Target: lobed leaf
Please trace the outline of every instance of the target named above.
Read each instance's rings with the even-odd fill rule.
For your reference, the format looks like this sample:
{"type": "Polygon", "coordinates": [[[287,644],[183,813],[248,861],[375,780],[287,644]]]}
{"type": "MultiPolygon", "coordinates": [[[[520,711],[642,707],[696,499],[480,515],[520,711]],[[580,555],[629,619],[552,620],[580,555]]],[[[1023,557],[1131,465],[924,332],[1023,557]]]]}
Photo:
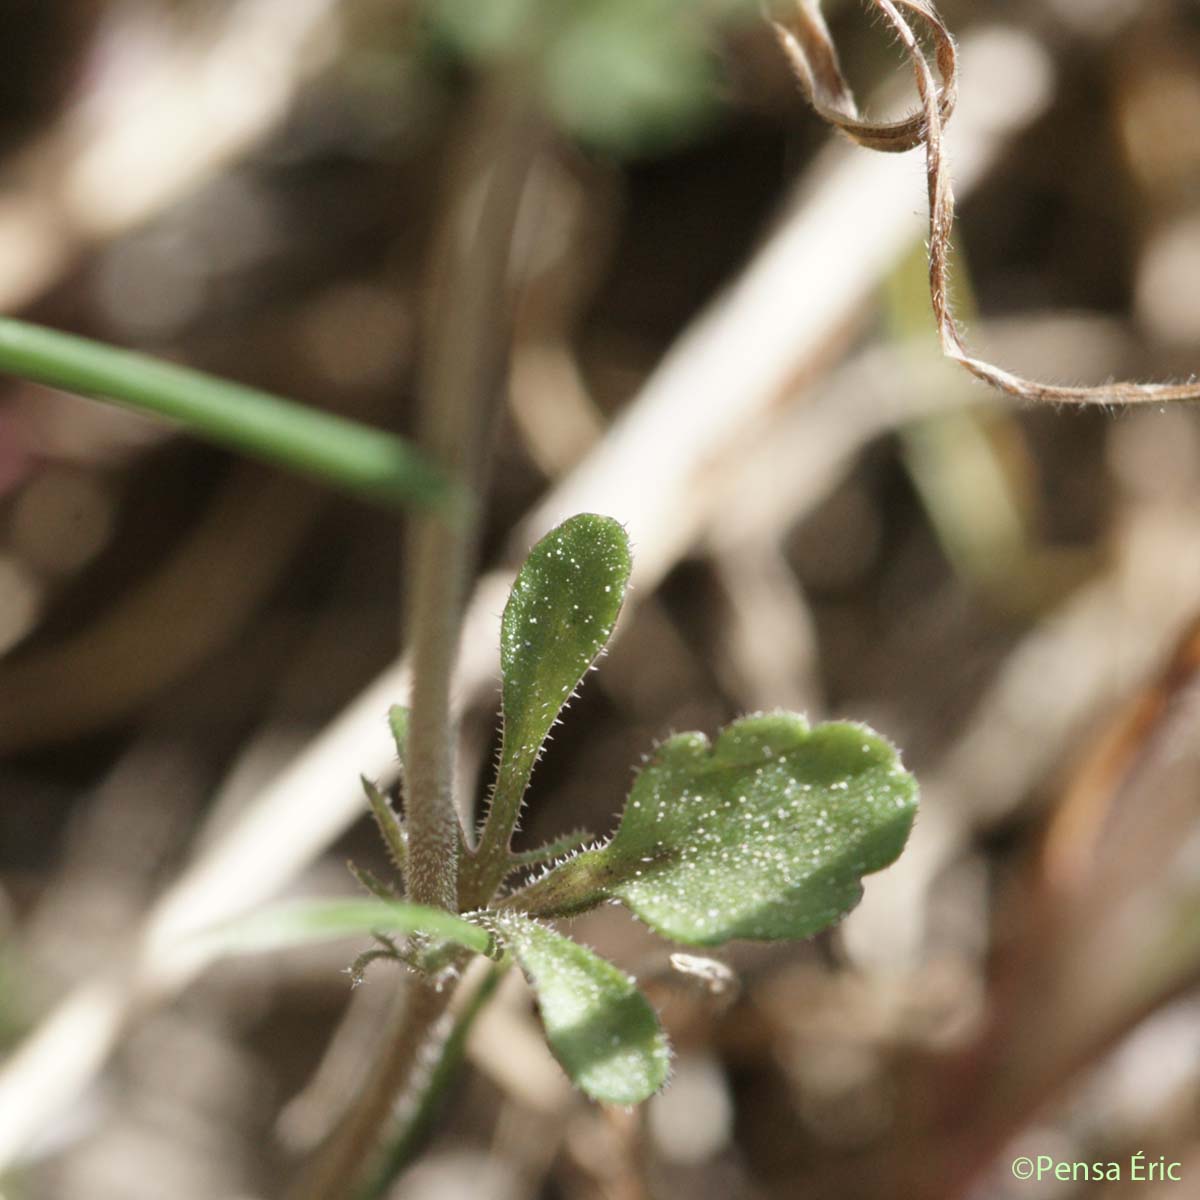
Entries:
{"type": "Polygon", "coordinates": [[[519,913],[494,913],[488,921],[519,962],[536,995],[548,1043],[574,1084],[592,1098],[605,1103],[631,1105],[643,1102],[662,1087],[669,1071],[670,1049],[655,1012],[632,978],[584,946],[519,913]]]}
{"type": "Polygon", "coordinates": [[[701,733],[680,734],[663,744],[635,782],[617,833],[605,848],[582,853],[512,899],[526,911],[549,914],[579,911],[611,897],[622,901],[658,933],[682,943],[711,947],[733,938],[769,940],[809,937],[837,921],[862,898],[861,877],[889,865],[901,852],[914,820],[918,789],[890,744],[864,726],[838,722],[811,728],[801,716],[779,714],[746,718],[724,729],[713,746],[701,733]]]}

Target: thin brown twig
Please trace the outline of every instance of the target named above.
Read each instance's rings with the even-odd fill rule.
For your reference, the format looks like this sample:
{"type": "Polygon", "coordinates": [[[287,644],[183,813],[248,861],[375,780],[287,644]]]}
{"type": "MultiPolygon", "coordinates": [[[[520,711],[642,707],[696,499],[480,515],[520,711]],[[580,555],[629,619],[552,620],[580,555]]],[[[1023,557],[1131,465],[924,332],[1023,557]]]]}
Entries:
{"type": "MultiPolygon", "coordinates": [[[[925,144],[926,114],[920,110],[899,120],[878,122],[862,118],[852,90],[843,76],[836,48],[816,0],[796,0],[796,13],[789,24],[773,21],[774,29],[804,92],[817,113],[860,145],[883,152],[904,152],[925,144]]],[[[957,56],[955,46],[945,27],[935,15],[916,0],[900,0],[930,24],[935,34],[937,64],[944,83],[938,93],[939,116],[943,125],[951,118],[957,102],[957,56]]]]}
{"type": "Polygon", "coordinates": [[[1094,879],[1098,852],[1107,824],[1128,785],[1163,734],[1167,719],[1177,708],[1183,693],[1196,686],[1200,673],[1200,617],[1195,618],[1181,636],[1164,667],[1125,704],[1089,748],[1069,782],[1044,839],[1038,876],[1044,886],[1055,892],[1076,891],[1094,879]]]}
{"type": "Polygon", "coordinates": [[[957,53],[952,36],[929,0],[870,0],[899,39],[913,67],[921,105],[920,112],[896,122],[872,122],[861,119],[851,90],[841,73],[835,48],[819,9],[819,0],[795,0],[796,13],[787,23],[772,22],[805,93],[819,115],[865,147],[887,152],[902,152],[923,144],[925,148],[930,220],[929,273],[931,299],[943,354],[989,385],[1026,402],[1095,405],[1200,401],[1200,383],[1165,384],[1117,382],[1096,386],[1064,386],[1027,379],[974,356],[968,348],[950,304],[950,245],[955,209],[944,143],[944,129],[953,112],[957,75],[957,53]],[[934,42],[934,56],[944,84],[939,88],[930,61],[902,9],[912,12],[930,29],[934,42]]]}

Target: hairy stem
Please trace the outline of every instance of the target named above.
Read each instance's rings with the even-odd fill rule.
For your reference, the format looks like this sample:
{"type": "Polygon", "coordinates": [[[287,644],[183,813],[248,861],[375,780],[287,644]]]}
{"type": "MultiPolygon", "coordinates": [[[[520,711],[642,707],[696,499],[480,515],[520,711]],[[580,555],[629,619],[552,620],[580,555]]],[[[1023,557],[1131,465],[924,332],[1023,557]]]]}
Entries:
{"type": "Polygon", "coordinates": [[[452,1028],[439,1049],[436,1062],[413,1101],[412,1108],[403,1121],[397,1135],[383,1153],[377,1168],[359,1194],[356,1200],[380,1200],[387,1195],[390,1187],[419,1151],[437,1118],[440,1107],[461,1066],[469,1034],[479,1013],[494,994],[510,964],[493,964],[471,992],[454,1021],[452,1028]]]}
{"type": "MultiPolygon", "coordinates": [[[[527,111],[516,96],[494,94],[484,108],[455,199],[446,217],[435,256],[430,339],[423,377],[421,447],[453,477],[472,486],[479,482],[507,345],[512,235],[535,144],[527,111]]],[[[461,836],[452,796],[451,765],[455,734],[449,699],[467,583],[476,548],[477,522],[450,522],[439,514],[415,516],[410,525],[408,564],[413,582],[409,598],[408,639],[413,658],[413,687],[405,759],[406,810],[409,845],[409,895],[414,902],[452,909],[457,908],[457,859],[461,836]]]]}
{"type": "MultiPolygon", "coordinates": [[[[519,88],[499,87],[484,92],[465,140],[465,155],[455,163],[450,198],[434,252],[427,345],[421,380],[421,445],[427,455],[459,484],[479,494],[494,402],[502,382],[512,306],[513,235],[520,203],[538,145],[536,118],[519,88]]],[[[408,900],[457,912],[458,858],[463,839],[453,804],[451,766],[456,731],[450,707],[450,684],[456,660],[466,589],[476,550],[477,522],[433,514],[412,520],[407,560],[411,578],[406,630],[413,664],[413,687],[404,758],[405,770],[408,900]]],[[[360,1096],[316,1156],[292,1200],[340,1200],[353,1193],[400,1098],[420,1091],[423,1064],[436,1074],[439,1049],[433,1040],[451,996],[422,979],[413,979],[408,1000],[380,1035],[378,1056],[360,1096]]]]}

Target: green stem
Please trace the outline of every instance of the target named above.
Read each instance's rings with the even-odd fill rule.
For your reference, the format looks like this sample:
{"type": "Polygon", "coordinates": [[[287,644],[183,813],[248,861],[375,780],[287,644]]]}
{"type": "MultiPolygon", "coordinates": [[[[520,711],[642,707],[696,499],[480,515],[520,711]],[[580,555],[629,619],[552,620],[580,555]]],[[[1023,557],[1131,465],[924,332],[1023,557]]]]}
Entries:
{"type": "Polygon", "coordinates": [[[374,502],[389,506],[410,505],[444,509],[461,507],[461,497],[445,475],[405,441],[389,433],[251,388],[140,354],[0,316],[0,371],[179,422],[187,431],[213,443],[338,486],[374,502]]]}
{"type": "MultiPolygon", "coordinates": [[[[503,381],[513,296],[513,234],[519,206],[540,141],[539,124],[517,75],[509,85],[487,92],[468,141],[470,161],[458,164],[461,174],[446,212],[434,262],[438,272],[432,284],[433,319],[421,383],[422,447],[456,482],[477,486],[490,442],[490,417],[503,381]]],[[[458,856],[462,837],[452,798],[451,753],[457,731],[450,707],[450,690],[477,530],[473,521],[452,522],[433,514],[413,520],[407,564],[411,580],[407,626],[413,668],[412,705],[406,732],[404,762],[408,898],[414,902],[458,912],[458,856]]],[[[292,1200],[338,1200],[352,1193],[398,1098],[411,1090],[429,1056],[424,1047],[438,1035],[450,993],[416,980],[406,1010],[396,1014],[380,1032],[378,1054],[362,1092],[308,1169],[292,1200]]]]}
{"type": "Polygon", "coordinates": [[[506,760],[503,752],[496,782],[477,849],[464,870],[466,899],[471,907],[483,907],[489,904],[497,889],[513,868],[515,860],[511,850],[511,844],[537,750],[532,748],[526,755],[506,760]]]}
{"type": "MultiPolygon", "coordinates": [[[[499,80],[482,97],[455,194],[447,208],[434,256],[435,272],[431,282],[431,329],[422,377],[421,445],[454,479],[477,486],[483,476],[496,400],[503,383],[512,309],[513,231],[538,143],[527,97],[507,80],[499,80]]],[[[407,626],[412,662],[412,701],[404,756],[409,896],[414,902],[456,910],[458,906],[458,858],[462,837],[452,795],[451,761],[457,730],[449,699],[468,583],[476,552],[477,524],[447,522],[437,514],[413,514],[410,527],[408,566],[411,578],[407,626]]]]}

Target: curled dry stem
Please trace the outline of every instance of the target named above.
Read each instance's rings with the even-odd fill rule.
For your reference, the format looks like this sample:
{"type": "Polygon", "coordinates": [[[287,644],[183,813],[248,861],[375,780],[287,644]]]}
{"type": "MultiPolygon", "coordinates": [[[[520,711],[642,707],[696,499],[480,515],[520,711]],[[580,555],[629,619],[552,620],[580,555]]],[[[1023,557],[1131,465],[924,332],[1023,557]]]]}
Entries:
{"type": "Polygon", "coordinates": [[[953,113],[957,91],[957,56],[953,38],[929,0],[869,0],[899,39],[913,67],[922,108],[917,113],[895,122],[871,122],[861,117],[851,89],[841,73],[837,52],[816,0],[795,0],[795,10],[786,23],[774,21],[776,31],[804,92],[820,116],[864,147],[887,152],[902,152],[923,144],[925,149],[930,221],[929,272],[931,298],[943,353],[990,386],[1024,401],[1082,405],[1104,405],[1200,401],[1200,383],[1166,384],[1117,382],[1091,387],[1063,386],[1027,379],[974,356],[968,348],[949,301],[950,241],[955,212],[943,133],[953,113]],[[940,88],[928,56],[905,13],[918,17],[933,37],[933,58],[942,81],[940,88]]]}

